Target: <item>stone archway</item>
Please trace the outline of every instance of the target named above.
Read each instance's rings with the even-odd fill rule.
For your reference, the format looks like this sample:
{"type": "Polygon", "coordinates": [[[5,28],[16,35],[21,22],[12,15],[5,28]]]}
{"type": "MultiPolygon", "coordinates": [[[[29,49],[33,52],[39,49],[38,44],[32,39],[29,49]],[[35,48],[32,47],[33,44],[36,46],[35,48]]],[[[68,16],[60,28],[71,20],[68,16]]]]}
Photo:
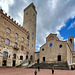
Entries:
{"type": "Polygon", "coordinates": [[[39,65],[39,59],[38,57],[37,62],[39,65]]]}
{"type": "Polygon", "coordinates": [[[26,55],[26,61],[28,59],[28,55],[26,55]]]}
{"type": "Polygon", "coordinates": [[[31,54],[30,58],[31,62],[33,60],[33,56],[31,54]]]}
{"type": "Polygon", "coordinates": [[[58,55],[57,58],[58,61],[61,61],[61,55],[58,55]]]}
{"type": "Polygon", "coordinates": [[[7,60],[3,60],[2,66],[7,66],[7,60]]]}

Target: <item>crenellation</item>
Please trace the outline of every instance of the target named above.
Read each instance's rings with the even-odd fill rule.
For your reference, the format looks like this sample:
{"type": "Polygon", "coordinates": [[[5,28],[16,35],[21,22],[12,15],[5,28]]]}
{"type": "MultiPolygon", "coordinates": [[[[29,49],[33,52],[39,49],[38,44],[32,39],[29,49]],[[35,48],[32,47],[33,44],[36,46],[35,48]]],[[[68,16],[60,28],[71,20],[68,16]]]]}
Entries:
{"type": "Polygon", "coordinates": [[[3,11],[4,10],[0,9],[0,12],[3,13],[3,11]]]}
{"type": "MultiPolygon", "coordinates": [[[[11,17],[10,15],[9,17],[7,13],[3,13],[3,11],[4,10],[0,9],[0,19],[1,17],[0,22],[1,27],[0,28],[1,28],[0,31],[0,37],[1,45],[2,46],[6,47],[2,49],[2,53],[5,51],[6,52],[8,56],[4,56],[8,59],[4,60],[7,62],[5,66],[13,66],[17,66],[21,64],[20,60],[21,62],[22,60],[22,62],[26,60],[26,56],[28,56],[28,60],[31,60],[29,61],[34,62],[35,61],[34,56],[35,48],[35,43],[36,35],[35,37],[36,33],[36,24],[35,27],[34,27],[34,23],[32,23],[32,20],[31,23],[29,19],[28,23],[25,25],[27,25],[27,24],[32,26],[28,27],[29,28],[31,29],[27,29],[26,27],[28,26],[25,26],[24,27],[19,24],[12,18],[11,17]],[[35,33],[34,36],[34,40],[30,39],[28,39],[28,36],[29,34],[32,35],[32,32],[35,33]],[[17,57],[16,57],[14,61],[13,54],[14,55],[15,53],[17,57]],[[20,59],[20,56],[23,56],[23,59],[20,59]],[[8,61],[9,58],[10,60],[9,60],[11,63],[11,65],[10,64],[8,61]],[[9,57],[9,54],[13,55],[12,56],[9,57]],[[22,51],[22,45],[24,49],[22,51]],[[13,64],[15,60],[15,65],[13,65],[13,64]],[[15,47],[15,43],[17,46],[18,47],[15,47]],[[33,45],[34,47],[32,47],[32,43],[33,45]],[[1,38],[2,36],[4,39],[1,38]],[[11,46],[11,51],[10,49],[11,46]],[[32,28],[33,26],[34,28],[32,28]],[[27,44],[28,42],[28,46],[27,44]],[[28,55],[27,53],[28,51],[28,55]],[[33,29],[35,30],[32,30],[33,29]],[[34,58],[31,58],[32,57],[34,58]]],[[[30,13],[29,18],[31,17],[31,12],[36,15],[36,12],[34,4],[33,3],[27,8],[29,9],[26,9],[31,11],[27,11],[30,13]]],[[[0,58],[1,64],[0,66],[3,66],[4,65],[4,61],[3,57],[4,59],[3,55],[1,59],[0,58]]],[[[36,21],[36,19],[32,18],[33,22],[36,21]]],[[[27,16],[26,20],[28,18],[27,16]]],[[[29,36],[31,37],[33,36],[29,36]]]]}
{"type": "Polygon", "coordinates": [[[7,17],[10,19],[10,16],[7,17]]]}
{"type": "Polygon", "coordinates": [[[7,17],[7,13],[5,13],[6,18],[7,17]]]}
{"type": "Polygon", "coordinates": [[[16,23],[15,19],[13,22],[16,24],[16,23]]]}
{"type": "Polygon", "coordinates": [[[18,23],[17,24],[18,26],[18,23]]]}
{"type": "Polygon", "coordinates": [[[0,9],[1,13],[2,13],[1,17],[4,17],[2,18],[8,21],[15,26],[17,26],[24,30],[25,30],[26,34],[27,33],[25,29],[22,27],[20,26],[22,25],[18,25],[20,24],[16,23],[15,19],[14,21],[12,17],[12,20],[9,15],[8,17],[6,12],[5,15],[2,11],[4,10],[0,9]]]}
{"type": "Polygon", "coordinates": [[[13,21],[13,17],[11,20],[13,21]]]}

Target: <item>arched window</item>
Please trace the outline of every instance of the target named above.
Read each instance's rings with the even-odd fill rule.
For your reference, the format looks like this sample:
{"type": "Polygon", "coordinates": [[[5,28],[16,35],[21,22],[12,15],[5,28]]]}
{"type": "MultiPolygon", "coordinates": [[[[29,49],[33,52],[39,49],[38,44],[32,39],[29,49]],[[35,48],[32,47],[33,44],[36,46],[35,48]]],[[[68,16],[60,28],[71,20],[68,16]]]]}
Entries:
{"type": "Polygon", "coordinates": [[[26,61],[28,59],[28,55],[26,55],[26,61]]]}
{"type": "Polygon", "coordinates": [[[13,54],[13,59],[16,59],[16,54],[13,54]]]}
{"type": "Polygon", "coordinates": [[[20,60],[23,60],[23,56],[20,56],[20,60]]]}
{"type": "Polygon", "coordinates": [[[5,44],[9,45],[10,41],[9,39],[5,39],[5,44]]]}
{"type": "Polygon", "coordinates": [[[24,46],[22,44],[21,46],[21,50],[24,50],[24,46]]]}
{"type": "Polygon", "coordinates": [[[70,39],[70,43],[72,43],[72,39],[70,39]]]}
{"type": "Polygon", "coordinates": [[[22,43],[24,41],[24,37],[22,37],[22,43]]]}
{"type": "Polygon", "coordinates": [[[34,59],[33,58],[32,54],[30,57],[30,60],[34,59]]]}
{"type": "Polygon", "coordinates": [[[32,35],[34,35],[34,32],[32,32],[32,35]]]}
{"type": "Polygon", "coordinates": [[[15,37],[18,38],[18,34],[16,32],[15,37]]]}
{"type": "Polygon", "coordinates": [[[8,52],[4,51],[3,53],[3,57],[8,57],[8,52]]]}
{"type": "Polygon", "coordinates": [[[16,41],[14,44],[15,49],[16,48],[17,48],[18,45],[16,41]]]}
{"type": "Polygon", "coordinates": [[[27,37],[28,41],[29,39],[29,34],[27,37]]]}
{"type": "Polygon", "coordinates": [[[28,12],[26,12],[26,15],[28,15],[28,12]]]}
{"type": "Polygon", "coordinates": [[[11,31],[8,27],[6,31],[8,31],[6,32],[10,34],[11,31]]]}
{"type": "Polygon", "coordinates": [[[29,45],[29,40],[27,40],[27,45],[29,45]]]}

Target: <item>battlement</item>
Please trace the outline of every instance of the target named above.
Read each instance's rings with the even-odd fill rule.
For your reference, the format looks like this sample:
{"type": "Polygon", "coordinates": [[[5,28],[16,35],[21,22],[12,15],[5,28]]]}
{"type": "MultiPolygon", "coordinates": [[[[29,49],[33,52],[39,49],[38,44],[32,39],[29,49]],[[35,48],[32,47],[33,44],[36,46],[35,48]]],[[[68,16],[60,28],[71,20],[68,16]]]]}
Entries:
{"type": "Polygon", "coordinates": [[[4,19],[11,23],[12,24],[22,31],[27,34],[29,33],[27,30],[17,23],[15,22],[17,21],[13,20],[14,19],[9,16],[7,16],[7,13],[4,14],[2,9],[0,9],[0,16],[4,19]]]}
{"type": "Polygon", "coordinates": [[[37,12],[35,8],[35,5],[32,3],[24,9],[25,12],[28,8],[32,7],[37,15],[37,12]]]}

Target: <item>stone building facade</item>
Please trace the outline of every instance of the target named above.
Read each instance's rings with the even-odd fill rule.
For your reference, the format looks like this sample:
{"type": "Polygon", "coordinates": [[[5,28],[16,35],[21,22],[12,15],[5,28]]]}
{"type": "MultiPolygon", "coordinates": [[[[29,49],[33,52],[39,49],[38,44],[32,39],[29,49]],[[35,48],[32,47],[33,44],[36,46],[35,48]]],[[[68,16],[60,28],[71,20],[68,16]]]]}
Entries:
{"type": "Polygon", "coordinates": [[[35,50],[35,46],[36,34],[36,17],[37,11],[36,13],[35,7],[33,3],[32,3],[25,9],[24,10],[24,17],[23,26],[17,25],[19,24],[15,22],[17,21],[13,21],[13,17],[11,20],[10,16],[7,16],[7,13],[4,14],[2,9],[0,9],[0,66],[12,66],[10,67],[14,66],[17,66],[21,64],[21,63],[27,59],[31,60],[32,62],[33,60],[35,50]]]}
{"type": "Polygon", "coordinates": [[[70,67],[71,64],[75,63],[75,57],[74,44],[74,37],[73,36],[69,37],[68,37],[66,41],[62,41],[58,39],[57,34],[51,34],[47,37],[46,38],[46,43],[40,47],[40,51],[39,55],[40,63],[44,62],[45,63],[55,63],[64,62],[62,63],[67,62],[69,67],[70,67]]]}

